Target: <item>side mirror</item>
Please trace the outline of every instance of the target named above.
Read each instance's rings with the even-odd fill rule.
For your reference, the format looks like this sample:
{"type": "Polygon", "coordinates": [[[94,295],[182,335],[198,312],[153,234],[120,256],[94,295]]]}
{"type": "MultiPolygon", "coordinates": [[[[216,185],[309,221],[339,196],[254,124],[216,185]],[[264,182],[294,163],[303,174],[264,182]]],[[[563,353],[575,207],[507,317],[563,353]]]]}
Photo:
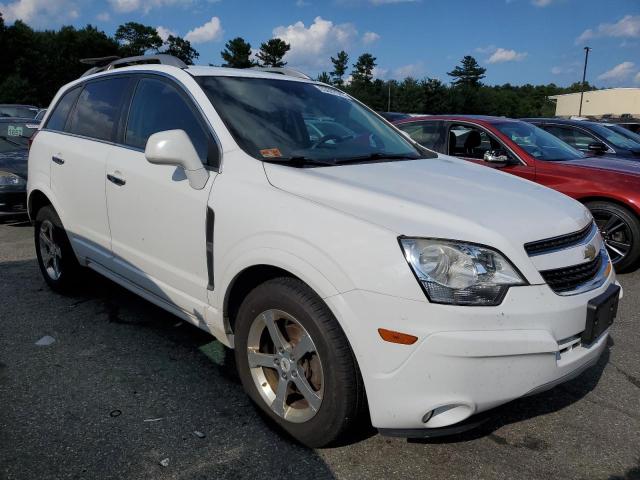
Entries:
{"type": "Polygon", "coordinates": [[[204,188],[208,179],[209,173],[204,167],[190,139],[184,130],[168,130],[166,131],[158,132],[150,136],[147,142],[145,150],[145,156],[148,162],[153,164],[178,166],[184,169],[187,178],[191,187],[197,190],[204,188]]]}
{"type": "Polygon", "coordinates": [[[504,150],[499,149],[497,150],[489,150],[485,152],[483,157],[484,161],[492,163],[501,164],[505,165],[509,163],[509,158],[507,154],[504,150]]]}
{"type": "Polygon", "coordinates": [[[588,145],[588,151],[598,154],[602,154],[608,150],[607,146],[601,142],[593,142],[588,145]]]}

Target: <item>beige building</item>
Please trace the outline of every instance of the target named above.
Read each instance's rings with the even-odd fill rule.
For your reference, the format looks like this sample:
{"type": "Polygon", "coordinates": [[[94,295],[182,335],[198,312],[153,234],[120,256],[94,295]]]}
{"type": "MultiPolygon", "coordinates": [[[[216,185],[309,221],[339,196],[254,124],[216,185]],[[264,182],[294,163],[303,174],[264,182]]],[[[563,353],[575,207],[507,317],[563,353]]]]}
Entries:
{"type": "MultiPolygon", "coordinates": [[[[634,117],[640,117],[640,88],[611,88],[584,92],[582,111],[582,116],[593,116],[600,117],[604,115],[611,115],[615,118],[625,114],[629,114],[634,117]]],[[[580,93],[572,93],[547,97],[551,100],[556,102],[556,116],[568,117],[579,113],[580,93]]]]}

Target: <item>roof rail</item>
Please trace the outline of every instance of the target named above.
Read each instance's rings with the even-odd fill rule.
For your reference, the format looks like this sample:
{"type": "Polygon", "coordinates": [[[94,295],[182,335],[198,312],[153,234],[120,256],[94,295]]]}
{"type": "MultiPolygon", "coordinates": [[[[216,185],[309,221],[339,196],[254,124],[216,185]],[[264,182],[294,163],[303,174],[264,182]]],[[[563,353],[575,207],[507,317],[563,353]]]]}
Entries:
{"type": "Polygon", "coordinates": [[[302,79],[311,80],[311,77],[301,72],[294,69],[283,67],[268,67],[259,66],[255,67],[252,67],[252,69],[270,73],[274,73],[302,79]]]}
{"type": "Polygon", "coordinates": [[[93,67],[82,74],[81,77],[100,72],[133,65],[158,64],[174,66],[178,68],[185,68],[188,66],[181,60],[174,56],[166,54],[157,54],[155,55],[145,55],[122,58],[115,56],[81,59],[80,62],[84,64],[93,65],[93,67]]]}

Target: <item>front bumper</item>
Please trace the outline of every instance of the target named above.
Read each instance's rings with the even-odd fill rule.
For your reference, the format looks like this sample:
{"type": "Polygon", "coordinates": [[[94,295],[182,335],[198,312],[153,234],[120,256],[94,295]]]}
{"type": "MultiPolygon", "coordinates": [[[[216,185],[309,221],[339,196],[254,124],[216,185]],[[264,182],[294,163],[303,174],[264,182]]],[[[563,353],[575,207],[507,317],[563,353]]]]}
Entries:
{"type": "Polygon", "coordinates": [[[18,191],[0,191],[0,218],[27,214],[27,199],[26,190],[18,191]]]}
{"type": "Polygon", "coordinates": [[[567,297],[556,295],[545,284],[511,288],[501,306],[494,307],[461,307],[432,304],[356,290],[325,299],[340,319],[355,352],[364,381],[373,425],[380,429],[407,430],[449,427],[474,415],[523,396],[537,393],[574,377],[597,362],[607,343],[607,331],[590,345],[581,345],[580,334],[585,328],[588,301],[604,292],[615,279],[612,272],[606,282],[600,287],[584,294],[567,297]],[[384,342],[377,333],[379,327],[416,335],[420,340],[409,346],[384,342]],[[431,418],[422,421],[431,412],[431,418]]]}

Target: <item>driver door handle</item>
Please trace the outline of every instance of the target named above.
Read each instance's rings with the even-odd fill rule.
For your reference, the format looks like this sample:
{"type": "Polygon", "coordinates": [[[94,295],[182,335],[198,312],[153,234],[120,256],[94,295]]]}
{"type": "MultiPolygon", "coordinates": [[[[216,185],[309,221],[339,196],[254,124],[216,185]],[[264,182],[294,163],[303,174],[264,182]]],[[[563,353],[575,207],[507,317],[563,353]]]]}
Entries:
{"type": "Polygon", "coordinates": [[[53,162],[59,165],[63,165],[65,163],[64,159],[56,155],[53,155],[51,159],[52,159],[53,162]]]}
{"type": "Polygon", "coordinates": [[[126,184],[126,180],[117,176],[113,174],[107,174],[107,179],[111,182],[118,186],[122,186],[126,184]]]}

